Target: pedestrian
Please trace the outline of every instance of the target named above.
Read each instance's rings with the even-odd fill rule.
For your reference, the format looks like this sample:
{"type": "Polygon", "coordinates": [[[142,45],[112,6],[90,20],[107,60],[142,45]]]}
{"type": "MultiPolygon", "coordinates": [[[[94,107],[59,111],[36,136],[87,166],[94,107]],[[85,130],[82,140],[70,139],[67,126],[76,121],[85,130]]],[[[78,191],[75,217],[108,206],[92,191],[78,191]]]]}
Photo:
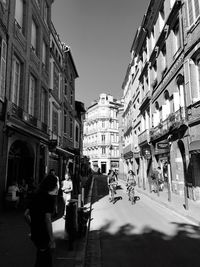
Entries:
{"type": "Polygon", "coordinates": [[[66,173],[65,175],[65,179],[62,181],[61,188],[63,197],[64,205],[65,205],[64,209],[64,213],[63,217],[65,220],[66,214],[66,206],[69,205],[69,201],[71,200],[71,195],[73,188],[73,184],[72,182],[70,173],[66,173]]]}
{"type": "MultiPolygon", "coordinates": [[[[58,214],[58,195],[55,195],[54,198],[54,216],[55,218],[58,214]]],[[[56,173],[55,169],[51,168],[53,169],[50,169],[49,174],[55,176],[57,180],[57,181],[58,193],[60,188],[60,183],[59,178],[56,174],[56,173]]]]}
{"type": "Polygon", "coordinates": [[[18,208],[19,203],[20,199],[19,194],[20,196],[20,190],[18,186],[18,184],[15,180],[8,188],[6,195],[6,199],[7,203],[13,203],[15,208],[18,208]]]}
{"type": "Polygon", "coordinates": [[[54,200],[53,196],[57,195],[58,192],[57,181],[56,177],[52,175],[47,175],[41,182],[37,191],[34,195],[25,212],[24,215],[27,222],[30,226],[31,232],[31,239],[36,247],[37,249],[37,253],[36,258],[35,267],[42,267],[46,266],[48,267],[52,267],[52,251],[55,247],[55,242],[53,236],[52,224],[51,217],[53,213],[54,209],[54,200]]]}
{"type": "Polygon", "coordinates": [[[136,186],[136,181],[135,177],[136,177],[134,172],[131,170],[128,171],[128,172],[126,184],[129,197],[129,201],[130,199],[130,191],[132,187],[136,186]]]}
{"type": "Polygon", "coordinates": [[[107,178],[107,183],[109,190],[109,200],[110,202],[114,201],[113,193],[116,194],[116,190],[117,180],[115,174],[113,170],[109,170],[107,178]]]}

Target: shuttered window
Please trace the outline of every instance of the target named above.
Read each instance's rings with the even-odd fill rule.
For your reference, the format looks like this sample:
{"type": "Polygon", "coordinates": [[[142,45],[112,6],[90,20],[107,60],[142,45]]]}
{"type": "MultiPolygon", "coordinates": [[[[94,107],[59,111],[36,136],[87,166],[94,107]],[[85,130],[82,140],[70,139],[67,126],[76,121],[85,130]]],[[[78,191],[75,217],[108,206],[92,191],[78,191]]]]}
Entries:
{"type": "Polygon", "coordinates": [[[12,102],[16,104],[17,105],[19,105],[19,99],[20,83],[21,67],[21,63],[15,56],[13,60],[12,71],[12,102]]]}
{"type": "Polygon", "coordinates": [[[15,5],[15,20],[16,20],[19,27],[21,29],[23,28],[23,24],[24,8],[24,1],[22,0],[16,0],[15,5]]]}
{"type": "Polygon", "coordinates": [[[2,41],[0,38],[0,98],[3,99],[4,99],[5,94],[5,90],[6,74],[6,58],[7,50],[7,46],[6,42],[2,39],[2,41]]]}
{"type": "Polygon", "coordinates": [[[190,27],[196,20],[199,17],[200,13],[200,0],[187,0],[187,5],[188,19],[188,23],[190,27]]]}

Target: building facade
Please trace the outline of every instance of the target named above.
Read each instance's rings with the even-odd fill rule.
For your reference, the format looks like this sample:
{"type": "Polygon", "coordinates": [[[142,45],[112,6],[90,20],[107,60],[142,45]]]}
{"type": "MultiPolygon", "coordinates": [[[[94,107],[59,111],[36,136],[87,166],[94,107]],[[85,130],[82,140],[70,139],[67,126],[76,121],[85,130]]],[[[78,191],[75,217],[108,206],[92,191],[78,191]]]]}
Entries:
{"type": "Polygon", "coordinates": [[[83,150],[83,154],[88,157],[89,157],[90,161],[91,167],[94,171],[98,171],[99,168],[103,174],[107,173],[111,169],[119,169],[119,157],[120,159],[119,150],[119,134],[118,119],[117,115],[119,107],[122,105],[110,95],[104,94],[100,94],[98,101],[95,101],[93,105],[88,108],[85,115],[84,128],[83,150]]]}
{"type": "Polygon", "coordinates": [[[1,0],[0,5],[0,124],[0,198],[2,199],[9,185],[16,181],[20,185],[24,179],[27,182],[31,180],[37,185],[48,172],[53,167],[61,180],[68,168],[75,177],[76,154],[80,159],[80,153],[81,145],[75,139],[75,129],[79,128],[82,121],[79,120],[79,115],[80,109],[75,107],[75,80],[78,76],[77,72],[70,49],[62,43],[51,20],[51,7],[54,1],[52,0],[33,1],[21,0],[9,1],[11,0],[1,0]]]}
{"type": "MultiPolygon", "coordinates": [[[[185,196],[185,201],[189,198],[196,200],[199,199],[199,152],[198,148],[199,140],[198,133],[199,125],[198,112],[199,90],[199,67],[198,63],[199,53],[199,25],[200,1],[183,1],[173,0],[167,1],[161,0],[159,1],[150,1],[148,9],[136,34],[131,49],[131,61],[129,65],[123,85],[125,106],[124,116],[125,128],[133,128],[138,126],[138,132],[135,133],[138,137],[139,155],[139,161],[130,166],[127,168],[139,169],[137,173],[138,177],[138,184],[146,189],[150,183],[151,175],[152,170],[160,165],[165,181],[166,190],[168,190],[169,194],[173,193],[185,196]],[[135,110],[135,106],[139,116],[139,125],[135,120],[130,110],[135,110]],[[138,91],[138,106],[134,104],[134,98],[138,91]],[[132,122],[131,127],[128,127],[129,115],[131,116],[132,122]]],[[[134,136],[130,137],[130,150],[134,153],[134,149],[131,145],[135,145],[134,136]]],[[[131,129],[124,133],[125,143],[131,134],[131,129]]],[[[125,150],[124,157],[127,158],[127,152],[133,157],[130,152],[125,150]]]]}

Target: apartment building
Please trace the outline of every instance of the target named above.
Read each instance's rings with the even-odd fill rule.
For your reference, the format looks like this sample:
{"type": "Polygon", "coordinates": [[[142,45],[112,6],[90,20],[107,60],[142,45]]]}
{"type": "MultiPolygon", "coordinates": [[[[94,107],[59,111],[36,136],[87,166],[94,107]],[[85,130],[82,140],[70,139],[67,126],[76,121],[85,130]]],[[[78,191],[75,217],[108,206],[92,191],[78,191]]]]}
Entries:
{"type": "Polygon", "coordinates": [[[87,110],[85,115],[84,126],[83,152],[85,156],[89,157],[91,168],[96,172],[99,168],[103,174],[108,173],[109,169],[119,169],[119,157],[120,159],[119,150],[119,127],[117,114],[118,110],[121,106],[120,102],[115,99],[110,95],[102,93],[99,97],[87,110]]]}
{"type": "Polygon", "coordinates": [[[184,28],[184,68],[183,87],[185,99],[185,104],[187,113],[188,137],[187,143],[185,147],[186,168],[187,174],[186,178],[188,193],[188,198],[195,200],[200,200],[200,111],[199,107],[200,101],[200,67],[199,63],[200,53],[200,41],[199,37],[200,31],[200,1],[192,0],[190,1],[185,1],[183,10],[184,22],[183,26],[184,28]]]}
{"type": "Polygon", "coordinates": [[[80,162],[80,146],[81,137],[75,140],[75,129],[79,130],[79,134],[83,133],[80,130],[82,121],[79,118],[79,114],[84,111],[79,105],[75,106],[75,80],[78,76],[77,72],[70,49],[62,43],[56,30],[51,20],[51,7],[53,0],[30,1],[22,0],[0,0],[0,101],[0,198],[4,196],[8,186],[14,182],[21,183],[23,179],[27,181],[30,180],[37,184],[48,172],[50,168],[54,168],[61,180],[67,168],[74,174],[77,157],[80,162]]]}
{"type": "Polygon", "coordinates": [[[4,87],[4,95],[2,99],[5,105],[5,113],[3,130],[0,134],[3,140],[1,144],[2,157],[1,170],[1,195],[14,180],[21,184],[22,179],[29,179],[34,178],[40,181],[44,176],[47,166],[47,154],[49,137],[48,134],[48,108],[49,86],[49,49],[44,50],[44,45],[49,48],[49,32],[51,17],[51,6],[53,1],[27,1],[18,0],[14,1],[4,1],[8,13],[7,34],[8,38],[7,43],[7,55],[4,47],[6,58],[6,71],[4,87]]]}
{"type": "MultiPolygon", "coordinates": [[[[160,166],[162,170],[165,181],[166,189],[171,195],[171,192],[185,196],[185,199],[190,198],[195,200],[199,198],[199,182],[198,175],[199,171],[198,164],[199,155],[198,144],[198,97],[199,93],[198,76],[199,24],[199,1],[183,1],[173,0],[167,1],[162,0],[158,1],[150,1],[147,11],[135,36],[131,50],[131,59],[123,86],[125,101],[125,107],[130,105],[129,109],[125,108],[124,115],[125,122],[129,120],[128,109],[131,113],[134,104],[133,95],[138,90],[139,105],[138,105],[140,125],[132,121],[132,128],[138,126],[139,164],[133,162],[133,166],[127,166],[130,168],[137,169],[139,165],[138,178],[138,184],[145,189],[148,188],[151,173],[154,168],[160,166]],[[126,97],[129,90],[130,98],[126,97]]],[[[136,144],[131,136],[131,145],[136,144]]],[[[128,139],[125,132],[124,140],[128,139]]],[[[124,151],[125,158],[127,152],[124,151]]]]}

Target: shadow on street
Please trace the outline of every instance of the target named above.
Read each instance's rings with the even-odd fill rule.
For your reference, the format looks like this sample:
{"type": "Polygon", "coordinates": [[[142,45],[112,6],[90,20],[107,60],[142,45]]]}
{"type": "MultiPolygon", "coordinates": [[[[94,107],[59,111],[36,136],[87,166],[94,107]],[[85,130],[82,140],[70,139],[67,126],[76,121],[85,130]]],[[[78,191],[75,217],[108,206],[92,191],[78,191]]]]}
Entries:
{"type": "MultiPolygon", "coordinates": [[[[141,233],[134,233],[134,226],[127,224],[119,228],[118,232],[113,234],[109,231],[114,222],[111,221],[102,228],[100,229],[101,255],[102,267],[108,267],[117,266],[130,267],[134,266],[141,267],[197,267],[199,266],[200,244],[200,231],[198,226],[187,224],[176,224],[177,230],[175,236],[169,236],[149,228],[144,228],[141,233]]],[[[87,267],[90,266],[90,259],[87,257],[87,267]]]]}

